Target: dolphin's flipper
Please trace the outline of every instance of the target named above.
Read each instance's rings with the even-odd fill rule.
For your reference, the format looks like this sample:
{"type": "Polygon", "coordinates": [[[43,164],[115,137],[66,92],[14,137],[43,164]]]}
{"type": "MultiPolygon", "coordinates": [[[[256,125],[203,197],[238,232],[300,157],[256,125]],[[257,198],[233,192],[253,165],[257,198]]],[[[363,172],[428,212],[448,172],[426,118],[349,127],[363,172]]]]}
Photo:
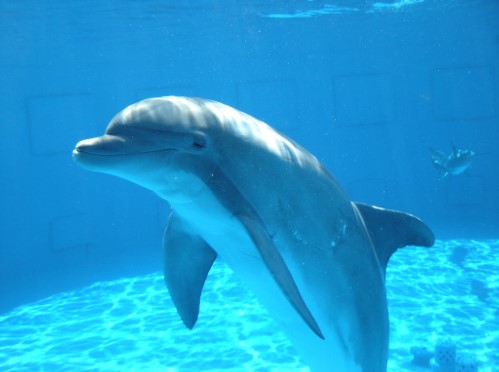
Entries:
{"type": "Polygon", "coordinates": [[[170,294],[180,316],[186,327],[192,329],[197,321],[199,310],[200,298],[202,289],[209,271],[217,256],[216,252],[199,236],[191,233],[183,221],[172,212],[170,215],[163,242],[164,250],[164,278],[170,294]]]}
{"type": "Polygon", "coordinates": [[[302,318],[316,335],[323,339],[325,339],[319,327],[310,311],[305,303],[293,278],[286,264],[272,240],[270,235],[261,223],[256,219],[246,215],[237,215],[238,218],[245,227],[256,246],[266,266],[285,296],[302,318]]]}
{"type": "Polygon", "coordinates": [[[446,171],[447,157],[443,152],[436,150],[431,147],[428,146],[429,151],[430,149],[432,159],[432,163],[434,167],[443,172],[446,171]]]}
{"type": "Polygon", "coordinates": [[[418,218],[410,214],[392,210],[385,209],[362,203],[353,203],[357,208],[363,219],[370,236],[380,262],[385,272],[388,261],[392,254],[399,248],[410,245],[429,247],[433,245],[434,241],[434,235],[430,228],[418,218]]]}

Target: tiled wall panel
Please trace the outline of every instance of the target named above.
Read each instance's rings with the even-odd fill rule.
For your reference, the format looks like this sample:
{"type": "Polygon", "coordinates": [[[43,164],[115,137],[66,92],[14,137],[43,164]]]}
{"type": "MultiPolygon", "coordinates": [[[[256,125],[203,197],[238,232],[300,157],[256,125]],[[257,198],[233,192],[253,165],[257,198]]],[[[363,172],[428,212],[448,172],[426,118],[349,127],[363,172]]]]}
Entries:
{"type": "Polygon", "coordinates": [[[473,177],[465,174],[458,178],[450,179],[448,181],[447,204],[455,206],[465,206],[478,205],[483,203],[485,194],[484,193],[485,189],[483,183],[482,177],[473,177]]]}
{"type": "Polygon", "coordinates": [[[70,152],[77,140],[83,138],[85,133],[90,133],[89,127],[94,127],[96,122],[95,111],[95,105],[94,96],[87,94],[70,94],[66,95],[35,97],[29,97],[27,100],[30,130],[30,134],[31,150],[34,155],[46,155],[58,153],[70,152]]]}
{"type": "Polygon", "coordinates": [[[335,119],[338,124],[351,126],[362,125],[377,125],[390,123],[393,119],[393,91],[391,79],[389,75],[379,74],[363,75],[341,76],[335,77],[333,81],[334,91],[334,107],[335,119]]]}
{"type": "Polygon", "coordinates": [[[254,81],[242,82],[238,84],[238,108],[256,118],[264,121],[276,129],[286,132],[294,129],[299,125],[298,120],[298,105],[296,91],[296,83],[292,80],[264,80],[260,81],[254,81]]]}
{"type": "Polygon", "coordinates": [[[437,69],[433,73],[433,110],[436,119],[445,120],[482,119],[491,117],[494,113],[494,104],[493,69],[489,67],[464,67],[460,68],[437,69]]]}
{"type": "Polygon", "coordinates": [[[51,249],[55,251],[70,249],[78,249],[83,250],[91,244],[91,240],[90,227],[88,217],[86,214],[76,214],[71,216],[66,216],[52,219],[50,223],[50,239],[51,249]]]}

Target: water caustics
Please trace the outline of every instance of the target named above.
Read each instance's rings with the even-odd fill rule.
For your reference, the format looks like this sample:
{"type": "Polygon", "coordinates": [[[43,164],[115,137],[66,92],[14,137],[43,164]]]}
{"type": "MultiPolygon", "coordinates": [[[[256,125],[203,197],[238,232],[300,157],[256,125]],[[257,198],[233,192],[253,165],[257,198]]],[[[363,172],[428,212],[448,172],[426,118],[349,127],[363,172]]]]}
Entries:
{"type": "MultiPolygon", "coordinates": [[[[78,291],[61,293],[31,304],[24,305],[0,317],[0,371],[58,370],[143,370],[154,371],[166,369],[206,371],[220,369],[230,371],[276,369],[308,371],[288,340],[254,296],[223,262],[216,262],[209,274],[201,304],[200,326],[189,331],[181,323],[164,285],[161,273],[97,283],[78,291]]],[[[429,250],[407,248],[396,253],[391,259],[391,265],[387,273],[387,292],[390,309],[391,342],[388,370],[395,371],[411,370],[410,347],[419,346],[431,348],[441,339],[448,338],[455,342],[458,354],[472,354],[479,360],[480,371],[492,371],[499,363],[499,287],[499,241],[454,240],[450,241],[437,241],[435,249],[429,250]]]]}

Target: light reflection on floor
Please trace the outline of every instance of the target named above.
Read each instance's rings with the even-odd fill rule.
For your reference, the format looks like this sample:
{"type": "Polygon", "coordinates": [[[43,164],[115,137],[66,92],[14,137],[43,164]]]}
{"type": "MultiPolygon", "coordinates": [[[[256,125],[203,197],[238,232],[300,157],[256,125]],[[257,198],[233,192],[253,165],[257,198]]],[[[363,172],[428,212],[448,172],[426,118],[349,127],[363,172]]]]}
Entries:
{"type": "MultiPolygon", "coordinates": [[[[229,370],[234,371],[308,370],[297,355],[291,345],[256,300],[222,263],[217,262],[210,273],[201,302],[200,318],[193,331],[186,330],[180,321],[163,283],[162,275],[158,273],[134,278],[98,283],[79,291],[58,294],[32,304],[20,307],[0,317],[0,370],[5,371],[91,371],[193,371],[229,370]]],[[[431,349],[442,339],[451,339],[456,345],[458,354],[471,354],[479,360],[482,371],[492,371],[499,363],[499,241],[439,241],[433,249],[407,248],[399,251],[391,259],[387,276],[387,284],[391,329],[389,371],[420,370],[410,364],[412,356],[409,350],[412,346],[425,346],[431,349]]]]}

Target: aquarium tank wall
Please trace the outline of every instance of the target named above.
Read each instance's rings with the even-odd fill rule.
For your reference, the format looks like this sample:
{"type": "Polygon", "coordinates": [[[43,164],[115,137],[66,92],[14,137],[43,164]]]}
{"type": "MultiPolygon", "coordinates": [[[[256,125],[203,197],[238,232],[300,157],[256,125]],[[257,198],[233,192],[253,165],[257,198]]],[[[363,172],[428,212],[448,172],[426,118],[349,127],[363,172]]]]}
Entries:
{"type": "Polygon", "coordinates": [[[149,273],[162,269],[162,237],[170,207],[150,192],[114,177],[84,171],[73,163],[71,152],[78,140],[101,135],[114,115],[128,105],[145,98],[169,95],[195,96],[221,101],[264,121],[310,150],[331,172],[351,199],[413,213],[432,226],[437,239],[497,239],[499,222],[499,174],[497,170],[499,130],[499,3],[495,1],[301,1],[102,1],[0,1],[0,108],[2,113],[0,143],[1,174],[0,197],[0,312],[63,290],[75,289],[97,281],[149,273]],[[476,152],[470,164],[460,175],[444,174],[433,161],[431,148],[448,157],[458,149],[476,152]]]}

